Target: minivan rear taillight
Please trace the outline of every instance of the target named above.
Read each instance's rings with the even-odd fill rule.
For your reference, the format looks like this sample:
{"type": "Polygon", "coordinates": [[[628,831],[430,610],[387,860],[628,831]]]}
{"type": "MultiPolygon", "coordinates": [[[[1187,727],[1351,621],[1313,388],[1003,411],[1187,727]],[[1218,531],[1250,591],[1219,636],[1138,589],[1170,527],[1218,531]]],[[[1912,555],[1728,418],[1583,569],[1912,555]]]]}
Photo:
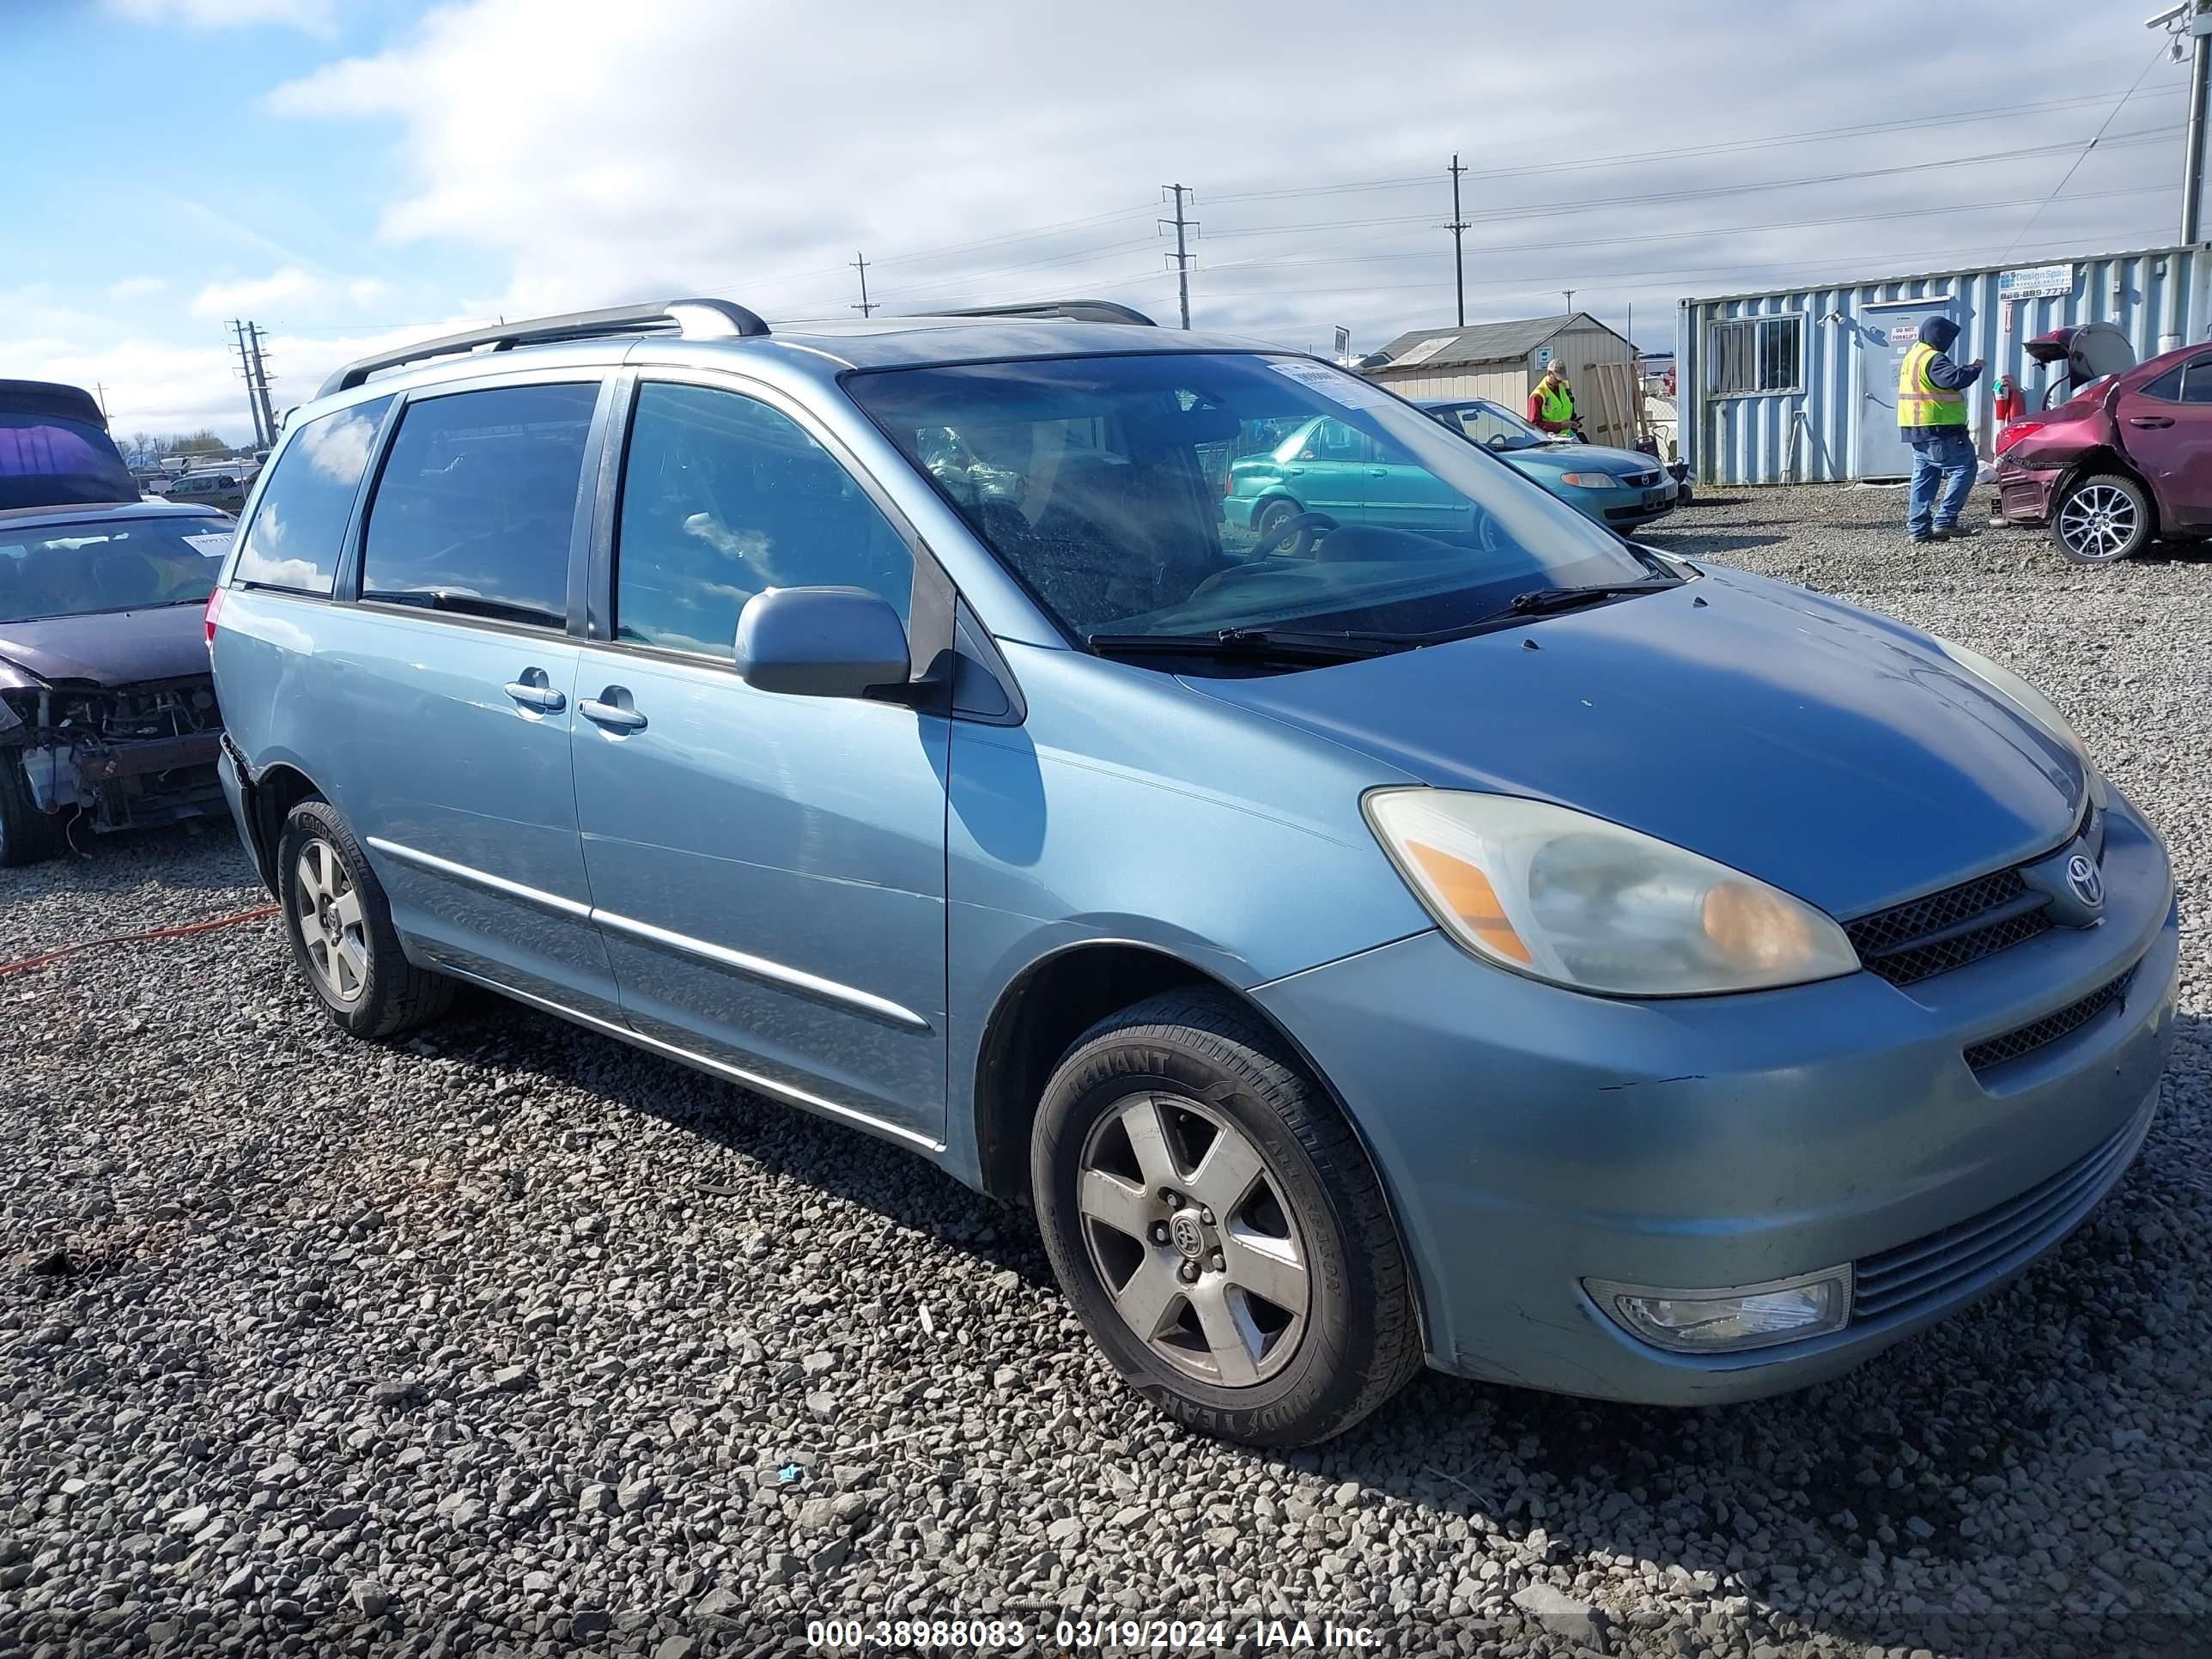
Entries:
{"type": "Polygon", "coordinates": [[[212,588],[203,613],[206,642],[211,647],[215,638],[225,590],[219,585],[212,588]]]}
{"type": "Polygon", "coordinates": [[[1998,431],[1994,444],[1994,454],[2002,454],[2021,440],[2051,423],[2046,418],[2029,416],[2009,422],[1998,431]]]}

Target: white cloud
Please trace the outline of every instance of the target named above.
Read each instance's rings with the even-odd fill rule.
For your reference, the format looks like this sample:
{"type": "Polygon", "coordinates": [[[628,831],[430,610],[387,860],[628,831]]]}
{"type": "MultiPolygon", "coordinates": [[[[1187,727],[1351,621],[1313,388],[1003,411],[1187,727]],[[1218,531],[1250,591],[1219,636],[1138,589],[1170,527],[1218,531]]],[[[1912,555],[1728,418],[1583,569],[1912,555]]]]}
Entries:
{"type": "Polygon", "coordinates": [[[119,280],[111,284],[106,291],[110,298],[118,301],[128,301],[151,297],[165,290],[167,284],[163,278],[152,276],[137,276],[119,280]]]}
{"type": "Polygon", "coordinates": [[[331,34],[335,26],[335,0],[103,0],[104,9],[125,21],[158,26],[177,25],[204,29],[273,24],[292,27],[319,35],[331,34]]]}
{"type": "MultiPolygon", "coordinates": [[[[2069,89],[2124,88],[2141,66],[2131,36],[2055,5],[2024,30],[2015,5],[1975,0],[1944,33],[1900,60],[1881,46],[1923,27],[1916,0],[1869,0],[1848,9],[1791,4],[1762,21],[1761,50],[1787,43],[1788,74],[1745,75],[1746,40],[1710,12],[1590,0],[1563,46],[1557,14],[1540,7],[1470,11],[1456,0],[1400,0],[1385,46],[1363,37],[1334,0],[1279,0],[1257,31],[1248,11],[1173,0],[1126,0],[1111,26],[1073,37],[1012,0],[976,4],[949,24],[941,10],[859,0],[830,27],[808,0],[624,0],[622,29],[605,29],[604,0],[457,0],[380,54],[335,63],[271,94],[283,113],[396,122],[402,163],[379,234],[410,248],[453,244],[505,255],[513,276],[491,307],[513,314],[686,290],[729,293],[778,316],[848,314],[856,249],[869,252],[873,296],[893,310],[1058,292],[1095,292],[1170,313],[1156,186],[1176,178],[1199,186],[1195,320],[1308,343],[1342,320],[1364,340],[1444,317],[1451,300],[1447,156],[1468,161],[1470,315],[1524,315],[1559,307],[1559,286],[1616,321],[1625,300],[1664,330],[1680,294],[1750,284],[1752,262],[1825,258],[1910,270],[1925,249],[2005,242],[2027,210],[1798,229],[1777,246],[1747,240],[1771,222],[2038,196],[2057,183],[2070,156],[1687,203],[1639,199],[1684,189],[2017,149],[2019,120],[1769,149],[1747,138],[2017,102],[2053,60],[2074,65],[2069,89]],[[981,241],[1047,222],[1060,232],[921,260],[915,251],[981,241]],[[1379,177],[1413,182],[1371,192],[1268,195],[1379,177]],[[1659,161],[1559,172],[1547,162],[1655,151],[1659,161]],[[1668,153],[1698,143],[1740,146],[1678,160],[1668,153]],[[1559,204],[1612,198],[1603,210],[1556,215],[1559,204]]],[[[2038,224],[2039,237],[2148,222],[2146,203],[2080,204],[2038,224]]],[[[2088,162],[2073,191],[2166,173],[2169,150],[2137,149],[2088,162]]],[[[2038,139],[2088,137],[2107,106],[2031,118],[2038,139]]],[[[2129,112],[2126,127],[2172,118],[2172,98],[2129,112]]]]}
{"type": "Polygon", "coordinates": [[[394,291],[391,283],[375,276],[343,279],[316,275],[298,266],[284,266],[264,277],[216,282],[203,286],[188,307],[194,316],[213,319],[252,316],[276,310],[318,316],[349,307],[357,310],[373,307],[390,297],[394,291]]]}

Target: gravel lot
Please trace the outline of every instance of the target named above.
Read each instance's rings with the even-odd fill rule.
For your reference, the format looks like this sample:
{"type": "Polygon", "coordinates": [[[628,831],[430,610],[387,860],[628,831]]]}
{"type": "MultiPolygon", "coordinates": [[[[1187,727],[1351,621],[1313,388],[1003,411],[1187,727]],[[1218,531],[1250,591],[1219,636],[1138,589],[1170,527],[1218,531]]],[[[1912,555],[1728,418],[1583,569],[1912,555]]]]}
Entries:
{"type": "MultiPolygon", "coordinates": [[[[2212,859],[2212,558],[2181,556],[2085,572],[2019,532],[1929,550],[1907,546],[1897,492],[1802,489],[1700,503],[1650,539],[1861,599],[2005,658],[2051,691],[2172,842],[2185,897],[2182,1036],[2149,1145],[2115,1196],[2052,1257],[2004,1294],[1840,1381],[1778,1401],[1684,1413],[1598,1406],[1429,1377],[1342,1443],[1297,1457],[1266,1456],[1187,1437],[1127,1395],[1064,1310],[1027,1224],[902,1154],[519,1009],[479,1000],[423,1041],[380,1049],[341,1039],[291,976],[273,921],[79,954],[0,988],[0,1654],[601,1651],[668,1658],[800,1649],[808,1617],[1085,1613],[1334,1618],[1373,1627],[1392,1653],[1801,1656],[2204,1654],[2212,1566],[2212,964],[2203,940],[2212,859]]],[[[90,860],[0,874],[0,960],[69,940],[233,912],[263,902],[227,826],[101,843],[90,860]]]]}

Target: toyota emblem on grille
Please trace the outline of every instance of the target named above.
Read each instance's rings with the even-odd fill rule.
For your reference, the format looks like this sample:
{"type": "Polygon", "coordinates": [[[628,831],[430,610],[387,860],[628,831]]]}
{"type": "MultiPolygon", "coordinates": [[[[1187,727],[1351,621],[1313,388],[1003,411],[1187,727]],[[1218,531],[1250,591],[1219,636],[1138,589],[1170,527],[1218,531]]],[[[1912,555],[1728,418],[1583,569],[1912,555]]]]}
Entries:
{"type": "Polygon", "coordinates": [[[2077,853],[2070,858],[2066,867],[2066,878],[2072,893],[2087,908],[2093,910],[2100,908],[2103,896],[2101,874],[2095,863],[2086,854],[2077,853]]]}

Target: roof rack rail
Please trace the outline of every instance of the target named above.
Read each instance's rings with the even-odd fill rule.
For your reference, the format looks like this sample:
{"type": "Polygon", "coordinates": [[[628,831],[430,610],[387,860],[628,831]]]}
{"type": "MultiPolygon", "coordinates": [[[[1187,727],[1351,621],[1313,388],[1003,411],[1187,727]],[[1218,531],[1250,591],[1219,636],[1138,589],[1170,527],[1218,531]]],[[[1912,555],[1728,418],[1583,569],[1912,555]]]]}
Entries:
{"type": "Polygon", "coordinates": [[[942,312],[931,314],[960,317],[1018,317],[1158,326],[1154,319],[1134,308],[1114,301],[1090,299],[1070,300],[991,306],[942,312]]]}
{"type": "Polygon", "coordinates": [[[730,301],[710,298],[689,298],[564,313],[453,334],[358,360],[334,372],[318,391],[318,398],[360,386],[375,373],[436,357],[488,349],[497,352],[520,346],[672,329],[684,338],[726,338],[767,336],[769,325],[755,313],[730,301]]]}

